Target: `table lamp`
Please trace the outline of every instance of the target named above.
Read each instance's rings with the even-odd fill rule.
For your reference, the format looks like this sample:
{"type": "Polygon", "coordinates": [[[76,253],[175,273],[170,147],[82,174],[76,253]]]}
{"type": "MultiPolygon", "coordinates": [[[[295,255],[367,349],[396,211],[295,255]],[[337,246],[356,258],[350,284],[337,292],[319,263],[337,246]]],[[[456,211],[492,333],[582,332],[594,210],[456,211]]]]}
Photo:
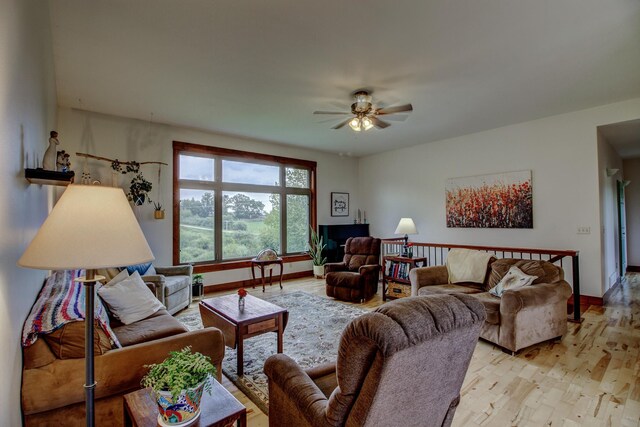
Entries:
{"type": "Polygon", "coordinates": [[[86,426],[95,425],[94,396],[96,384],[94,377],[94,334],[93,323],[94,313],[95,283],[105,277],[95,275],[95,269],[122,266],[148,262],[155,259],[142,232],[124,192],[121,188],[84,185],[69,185],[17,263],[23,267],[48,270],[86,269],[86,276],[77,280],[83,283],[85,291],[85,392],[86,426]]]}
{"type": "Polygon", "coordinates": [[[409,256],[408,247],[408,234],[418,234],[417,229],[414,222],[411,218],[401,218],[395,231],[395,234],[404,234],[404,242],[402,256],[409,256]]]}

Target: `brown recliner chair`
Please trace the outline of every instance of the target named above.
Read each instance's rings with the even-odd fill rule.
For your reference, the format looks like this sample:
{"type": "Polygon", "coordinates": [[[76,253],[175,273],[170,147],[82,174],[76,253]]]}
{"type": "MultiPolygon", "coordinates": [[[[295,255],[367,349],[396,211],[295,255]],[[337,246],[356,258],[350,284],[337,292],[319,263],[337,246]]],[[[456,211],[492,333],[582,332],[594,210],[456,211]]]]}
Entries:
{"type": "Polygon", "coordinates": [[[381,268],[379,264],[381,243],[381,239],[370,237],[353,237],[346,240],[343,262],[325,264],[326,288],[327,296],[349,301],[358,302],[371,298],[378,291],[379,272],[381,268]]]}
{"type": "Polygon", "coordinates": [[[269,379],[269,425],[274,427],[329,426],[408,426],[437,427],[450,426],[460,399],[460,391],[486,315],[483,304],[468,295],[435,295],[394,300],[352,321],[342,334],[336,364],[323,366],[304,371],[290,358],[282,353],[267,358],[264,370],[269,379]]]}

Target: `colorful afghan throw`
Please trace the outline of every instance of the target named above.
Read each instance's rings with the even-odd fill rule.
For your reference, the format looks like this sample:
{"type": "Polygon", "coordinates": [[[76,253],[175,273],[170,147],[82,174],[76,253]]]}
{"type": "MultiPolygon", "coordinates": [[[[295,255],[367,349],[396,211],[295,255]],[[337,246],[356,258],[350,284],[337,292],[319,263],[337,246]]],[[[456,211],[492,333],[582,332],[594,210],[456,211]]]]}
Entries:
{"type": "MultiPolygon", "coordinates": [[[[46,280],[30,313],[25,322],[22,337],[22,345],[27,348],[37,340],[39,334],[45,334],[50,333],[70,322],[77,321],[85,321],[85,296],[84,287],[82,283],[73,280],[86,274],[84,270],[65,270],[63,271],[55,271],[46,280]]],[[[94,317],[115,347],[122,347],[110,327],[107,312],[101,300],[96,296],[95,300],[94,317]]]]}

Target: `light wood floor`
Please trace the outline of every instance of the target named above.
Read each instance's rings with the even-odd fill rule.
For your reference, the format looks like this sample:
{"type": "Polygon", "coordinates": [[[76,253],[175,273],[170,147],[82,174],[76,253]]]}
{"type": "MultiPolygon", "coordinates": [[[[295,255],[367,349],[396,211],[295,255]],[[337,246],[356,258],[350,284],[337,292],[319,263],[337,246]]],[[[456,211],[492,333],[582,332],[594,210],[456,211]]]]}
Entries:
{"type": "MultiPolygon", "coordinates": [[[[456,426],[640,426],[640,273],[627,276],[606,307],[590,307],[583,315],[583,324],[569,324],[569,331],[561,341],[540,344],[524,350],[515,356],[510,356],[486,341],[479,341],[462,388],[462,399],[453,423],[456,426]]],[[[263,294],[259,288],[249,291],[256,296],[281,294],[301,290],[324,297],[324,281],[310,278],[285,282],[283,291],[274,285],[263,294]]],[[[248,427],[268,426],[268,417],[228,380],[224,377],[223,384],[242,403],[248,408],[248,427]]],[[[378,295],[359,307],[372,309],[382,304],[382,297],[378,295]]],[[[208,297],[231,292],[207,294],[208,297]]]]}

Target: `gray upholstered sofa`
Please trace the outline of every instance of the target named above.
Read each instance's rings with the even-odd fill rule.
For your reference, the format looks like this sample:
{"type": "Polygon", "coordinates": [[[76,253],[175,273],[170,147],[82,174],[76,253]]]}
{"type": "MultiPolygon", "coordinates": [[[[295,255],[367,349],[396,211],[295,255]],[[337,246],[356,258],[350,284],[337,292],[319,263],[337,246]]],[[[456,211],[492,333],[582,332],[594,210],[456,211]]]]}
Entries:
{"type": "Polygon", "coordinates": [[[443,427],[450,426],[460,399],[460,390],[476,345],[480,328],[485,318],[485,309],[476,299],[461,294],[430,297],[406,298],[390,302],[350,322],[342,333],[337,356],[337,363],[324,365],[305,371],[294,361],[283,353],[267,358],[264,369],[269,379],[269,425],[274,427],[335,426],[398,426],[443,427]]]}
{"type": "Polygon", "coordinates": [[[487,317],[481,331],[480,337],[514,353],[528,346],[548,340],[561,337],[567,330],[567,301],[572,292],[572,288],[564,279],[564,271],[552,263],[545,261],[514,259],[491,259],[483,283],[449,283],[447,266],[436,266],[417,268],[410,271],[411,291],[412,296],[465,293],[481,302],[486,307],[487,317]],[[505,291],[500,299],[487,292],[500,281],[513,264],[529,275],[538,276],[533,284],[517,289],[505,291]]]}

